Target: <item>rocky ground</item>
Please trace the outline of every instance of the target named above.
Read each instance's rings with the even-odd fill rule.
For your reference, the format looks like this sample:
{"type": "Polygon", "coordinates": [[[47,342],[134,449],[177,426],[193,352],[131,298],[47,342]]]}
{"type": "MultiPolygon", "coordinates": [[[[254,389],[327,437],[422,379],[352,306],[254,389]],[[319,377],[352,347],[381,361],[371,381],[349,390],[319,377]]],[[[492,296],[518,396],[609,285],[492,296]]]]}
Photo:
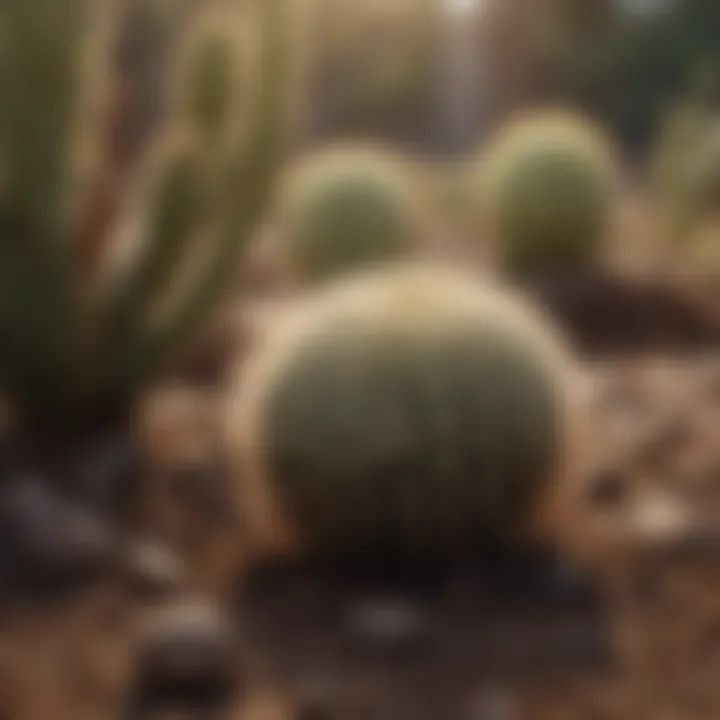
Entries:
{"type": "Polygon", "coordinates": [[[32,562],[7,563],[0,642],[0,717],[11,720],[210,719],[467,720],[706,719],[720,713],[720,358],[696,353],[673,358],[652,356],[589,365],[598,418],[591,467],[567,538],[585,538],[582,552],[522,553],[431,573],[341,571],[298,561],[260,570],[243,555],[243,532],[227,499],[226,479],[218,462],[212,418],[213,396],[200,391],[175,390],[147,409],[141,444],[152,461],[146,468],[145,486],[130,541],[111,538],[77,517],[56,528],[64,509],[25,479],[14,497],[15,543],[32,562]],[[75,528],[82,557],[66,538],[68,526],[75,528]],[[30,526],[29,541],[19,530],[30,526]]]}

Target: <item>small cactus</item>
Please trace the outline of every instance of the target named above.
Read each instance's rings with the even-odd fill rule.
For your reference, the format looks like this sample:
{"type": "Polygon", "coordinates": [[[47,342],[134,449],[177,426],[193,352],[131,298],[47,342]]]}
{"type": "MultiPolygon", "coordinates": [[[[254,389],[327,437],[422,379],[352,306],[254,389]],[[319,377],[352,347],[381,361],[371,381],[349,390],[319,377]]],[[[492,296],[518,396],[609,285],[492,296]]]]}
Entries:
{"type": "Polygon", "coordinates": [[[592,265],[597,259],[611,217],[613,177],[609,146],[596,130],[571,117],[552,114],[518,121],[504,130],[491,146],[482,166],[484,199],[487,203],[487,214],[495,236],[500,245],[500,255],[511,269],[523,272],[572,270],[592,265]]]}
{"type": "Polygon", "coordinates": [[[281,234],[291,274],[297,275],[301,283],[315,283],[348,271],[352,271],[407,255],[413,248],[416,218],[410,184],[399,162],[388,156],[363,150],[341,150],[333,149],[316,156],[311,156],[290,174],[288,195],[284,207],[281,234]]]}
{"type": "Polygon", "coordinates": [[[473,553],[485,542],[505,539],[517,531],[560,465],[566,424],[565,388],[567,355],[552,333],[525,305],[492,288],[479,286],[457,271],[402,267],[376,271],[328,289],[271,333],[231,397],[228,428],[230,441],[239,454],[239,468],[255,518],[276,518],[256,533],[272,533],[279,543],[306,543],[319,553],[430,558],[435,555],[473,553]]]}

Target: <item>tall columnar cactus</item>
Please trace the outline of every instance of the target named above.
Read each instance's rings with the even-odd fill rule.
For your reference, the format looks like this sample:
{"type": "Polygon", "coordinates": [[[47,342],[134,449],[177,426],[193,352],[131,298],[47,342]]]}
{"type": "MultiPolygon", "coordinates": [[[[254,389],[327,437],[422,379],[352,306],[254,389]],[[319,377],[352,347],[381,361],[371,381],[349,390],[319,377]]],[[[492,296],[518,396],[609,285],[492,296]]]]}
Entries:
{"type": "Polygon", "coordinates": [[[487,204],[487,214],[504,259],[511,268],[520,271],[563,271],[589,266],[597,259],[612,211],[613,177],[610,146],[595,129],[570,116],[551,114],[519,120],[505,128],[490,147],[481,169],[484,199],[487,204]]]}
{"type": "MultiPolygon", "coordinates": [[[[113,86],[111,49],[117,4],[109,0],[9,0],[0,6],[0,334],[0,367],[5,388],[33,419],[77,413],[85,418],[125,402],[192,333],[219,296],[262,210],[280,159],[288,43],[287,0],[264,0],[244,5],[245,15],[201,16],[180,58],[176,107],[148,162],[146,175],[128,183],[142,191],[128,203],[109,163],[106,107],[113,86]],[[130,259],[108,280],[102,271],[115,263],[109,250],[117,237],[124,239],[133,228],[130,259]],[[256,57],[244,64],[237,29],[258,22],[256,57]]],[[[111,125],[121,120],[122,106],[114,104],[111,125]]]]}
{"type": "Polygon", "coordinates": [[[242,375],[229,403],[228,439],[237,453],[244,498],[249,499],[260,537],[271,526],[277,537],[289,536],[320,552],[427,558],[448,553],[467,553],[522,530],[522,523],[561,464],[567,423],[568,357],[552,331],[524,305],[501,290],[480,286],[459,272],[423,267],[400,267],[368,273],[325,290],[274,330],[242,375]]]}
{"type": "Polygon", "coordinates": [[[328,150],[307,158],[291,171],[285,200],[281,212],[281,230],[284,252],[292,274],[296,275],[301,283],[314,283],[336,275],[407,255],[412,249],[416,233],[417,218],[410,182],[399,161],[378,151],[355,148],[349,149],[341,148],[328,150]]]}

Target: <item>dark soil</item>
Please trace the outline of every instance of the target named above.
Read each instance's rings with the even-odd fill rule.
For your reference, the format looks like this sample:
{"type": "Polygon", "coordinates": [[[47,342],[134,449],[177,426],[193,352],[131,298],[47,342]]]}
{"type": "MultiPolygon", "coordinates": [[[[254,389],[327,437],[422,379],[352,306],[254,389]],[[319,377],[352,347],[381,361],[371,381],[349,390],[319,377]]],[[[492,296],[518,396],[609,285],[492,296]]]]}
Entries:
{"type": "Polygon", "coordinates": [[[394,573],[391,580],[318,567],[280,568],[252,577],[239,607],[248,645],[266,675],[291,694],[299,705],[311,703],[318,717],[411,719],[422,720],[518,717],[523,690],[538,683],[581,678],[595,681],[613,676],[618,667],[611,647],[607,614],[597,590],[588,579],[546,558],[501,558],[474,567],[409,578],[394,573]]]}
{"type": "Polygon", "coordinates": [[[587,356],[674,352],[695,352],[720,347],[720,324],[713,321],[697,307],[677,292],[657,281],[648,280],[644,283],[630,282],[622,278],[608,275],[579,273],[560,278],[556,277],[537,279],[528,283],[529,292],[556,320],[579,350],[587,356]]]}

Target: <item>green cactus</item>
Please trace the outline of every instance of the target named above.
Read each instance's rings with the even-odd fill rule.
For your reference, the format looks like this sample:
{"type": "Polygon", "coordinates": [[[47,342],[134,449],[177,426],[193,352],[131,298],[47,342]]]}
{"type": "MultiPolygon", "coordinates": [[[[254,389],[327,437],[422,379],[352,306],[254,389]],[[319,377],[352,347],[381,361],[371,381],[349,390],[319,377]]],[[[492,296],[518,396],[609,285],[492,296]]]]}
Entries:
{"type": "Polygon", "coordinates": [[[258,1],[248,11],[261,27],[256,63],[257,80],[248,87],[238,81],[243,71],[235,29],[245,18],[231,15],[200,23],[188,43],[181,75],[180,101],[150,158],[145,178],[119,177],[108,163],[106,117],[87,112],[88,98],[114,86],[110,71],[92,85],[83,62],[97,68],[110,67],[111,31],[101,43],[99,28],[112,28],[109,0],[9,0],[0,6],[0,241],[2,248],[0,263],[0,369],[5,387],[31,420],[90,418],[126,404],[179,346],[186,342],[217,300],[262,212],[281,158],[289,26],[287,0],[258,1]],[[137,227],[137,253],[109,282],[100,282],[112,242],[123,226],[137,227]],[[78,136],[84,147],[97,146],[91,173],[80,167],[85,155],[78,150],[78,136]],[[133,203],[122,200],[125,184],[143,189],[133,203]],[[251,118],[237,118],[240,107],[248,110],[251,118]],[[175,289],[179,276],[185,280],[180,292],[175,289]],[[196,263],[198,247],[202,250],[202,263],[196,263]],[[169,293],[174,300],[169,306],[163,300],[169,293]],[[170,307],[158,316],[157,306],[170,307]],[[89,58],[88,47],[98,54],[89,58]]]}
{"type": "Polygon", "coordinates": [[[680,243],[684,242],[707,221],[717,216],[720,205],[720,137],[713,117],[697,108],[695,115],[689,107],[677,111],[669,120],[659,144],[655,158],[653,181],[661,217],[669,241],[680,243]]]}
{"type": "Polygon", "coordinates": [[[409,557],[471,553],[487,541],[506,539],[521,526],[559,462],[567,408],[561,383],[567,381],[565,351],[552,332],[521,303],[490,287],[481,287],[461,274],[418,266],[379,270],[331,288],[272,335],[243,378],[231,415],[231,437],[249,451],[242,459],[255,471],[284,520],[318,552],[409,557]]]}
{"type": "Polygon", "coordinates": [[[698,145],[707,134],[711,118],[707,109],[693,102],[680,105],[667,115],[663,122],[651,160],[650,175],[654,193],[659,200],[658,205],[663,224],[670,239],[674,241],[686,236],[700,213],[697,194],[693,190],[691,177],[695,172],[692,166],[697,165],[698,145]]]}
{"type": "Polygon", "coordinates": [[[650,158],[649,176],[652,190],[657,200],[658,210],[668,241],[679,243],[690,237],[716,213],[720,196],[720,144],[712,97],[715,84],[714,73],[701,68],[684,98],[670,109],[661,120],[659,131],[650,158]]]}
{"type": "Polygon", "coordinates": [[[500,247],[500,255],[511,269],[522,272],[573,270],[590,266],[597,260],[612,211],[613,174],[609,146],[595,130],[569,116],[549,115],[517,121],[504,130],[491,146],[481,171],[488,218],[500,247]]]}
{"type": "Polygon", "coordinates": [[[283,212],[282,232],[284,245],[291,269],[304,282],[313,283],[344,273],[405,256],[412,250],[416,229],[411,188],[398,163],[378,152],[334,149],[308,159],[296,170],[283,212]]]}
{"type": "Polygon", "coordinates": [[[200,34],[188,50],[187,67],[182,90],[182,105],[189,121],[196,131],[210,139],[224,136],[235,110],[233,106],[237,93],[237,87],[239,83],[237,49],[232,42],[232,38],[219,32],[206,32],[200,34]]]}

